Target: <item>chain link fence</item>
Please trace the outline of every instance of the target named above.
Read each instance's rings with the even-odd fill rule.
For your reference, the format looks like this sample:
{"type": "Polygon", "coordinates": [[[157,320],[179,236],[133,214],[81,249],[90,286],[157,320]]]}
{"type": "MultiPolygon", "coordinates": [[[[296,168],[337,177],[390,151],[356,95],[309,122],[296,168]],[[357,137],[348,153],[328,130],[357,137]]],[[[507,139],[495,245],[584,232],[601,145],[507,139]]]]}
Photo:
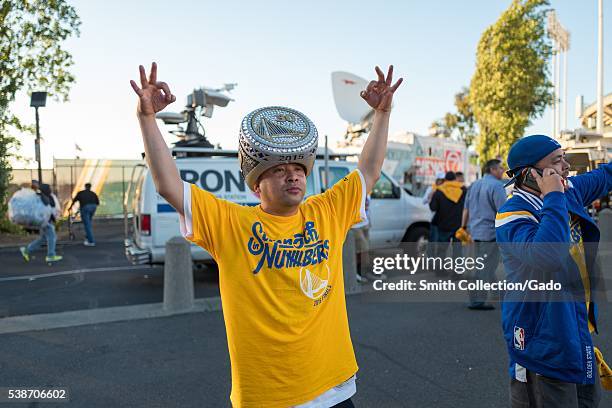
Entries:
{"type": "MultiPolygon", "coordinates": [[[[65,159],[55,159],[53,169],[43,169],[43,182],[50,184],[61,205],[64,217],[68,215],[67,210],[73,198],[79,190],[83,190],[86,183],[91,183],[91,189],[99,196],[100,204],[96,212],[96,216],[119,217],[123,215],[123,203],[134,167],[143,164],[142,160],[65,159]]],[[[32,180],[38,179],[38,169],[13,169],[11,183],[9,189],[9,197],[21,187],[28,187],[32,180]]],[[[132,204],[128,202],[128,208],[132,204]]]]}

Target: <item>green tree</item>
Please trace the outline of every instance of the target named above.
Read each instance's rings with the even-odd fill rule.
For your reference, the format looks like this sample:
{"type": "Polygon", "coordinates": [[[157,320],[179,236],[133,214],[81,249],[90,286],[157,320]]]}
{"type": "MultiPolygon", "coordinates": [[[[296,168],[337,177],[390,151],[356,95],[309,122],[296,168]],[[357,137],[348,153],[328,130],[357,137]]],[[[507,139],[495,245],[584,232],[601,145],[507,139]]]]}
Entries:
{"type": "Polygon", "coordinates": [[[454,136],[468,147],[472,145],[477,133],[475,123],[474,116],[469,99],[469,91],[467,88],[463,88],[459,93],[455,94],[454,104],[456,108],[456,112],[454,113],[447,112],[441,122],[442,126],[446,129],[448,136],[454,136]]]}
{"type": "Polygon", "coordinates": [[[451,134],[451,130],[447,126],[446,121],[443,119],[433,120],[429,128],[429,133],[431,136],[448,138],[451,134]]]}
{"type": "Polygon", "coordinates": [[[0,231],[9,227],[6,220],[8,187],[11,169],[10,163],[11,149],[19,147],[19,141],[10,132],[33,132],[33,127],[25,124],[8,109],[18,91],[46,90],[50,96],[66,101],[70,86],[76,80],[69,70],[73,63],[72,55],[62,48],[63,41],[73,35],[79,36],[80,20],[74,8],[62,0],[0,0],[0,231]]]}
{"type": "Polygon", "coordinates": [[[472,78],[469,93],[469,99],[480,133],[478,139],[477,151],[482,162],[497,156],[506,157],[510,146],[519,138],[523,136],[524,131],[534,118],[541,116],[544,110],[552,101],[552,85],[549,80],[548,60],[551,56],[550,41],[546,35],[545,22],[548,0],[513,0],[511,5],[492,26],[488,27],[482,35],[478,45],[476,70],[472,78]]]}

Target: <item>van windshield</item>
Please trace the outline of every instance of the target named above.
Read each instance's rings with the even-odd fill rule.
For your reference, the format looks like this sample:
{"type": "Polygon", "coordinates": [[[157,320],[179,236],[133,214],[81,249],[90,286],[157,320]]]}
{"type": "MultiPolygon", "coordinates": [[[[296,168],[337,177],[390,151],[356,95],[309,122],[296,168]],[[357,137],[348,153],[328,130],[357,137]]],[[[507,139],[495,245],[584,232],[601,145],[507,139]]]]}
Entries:
{"type": "MultiPolygon", "coordinates": [[[[346,167],[341,167],[329,166],[329,183],[326,184],[328,188],[332,187],[335,183],[344,177],[349,173],[349,169],[346,167]]],[[[321,192],[325,191],[326,181],[325,183],[326,177],[326,172],[325,167],[320,167],[319,172],[321,184],[321,192]]]]}

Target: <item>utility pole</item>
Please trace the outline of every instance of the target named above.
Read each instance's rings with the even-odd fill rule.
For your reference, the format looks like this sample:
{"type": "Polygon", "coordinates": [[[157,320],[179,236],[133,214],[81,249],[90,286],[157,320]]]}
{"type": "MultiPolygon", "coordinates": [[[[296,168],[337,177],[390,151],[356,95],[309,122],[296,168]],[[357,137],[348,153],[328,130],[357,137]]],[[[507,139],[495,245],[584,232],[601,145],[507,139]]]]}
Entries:
{"type": "Polygon", "coordinates": [[[552,120],[552,136],[556,138],[561,133],[561,113],[560,104],[563,103],[564,112],[563,117],[563,125],[565,130],[567,127],[567,55],[570,45],[570,33],[561,25],[556,16],[556,12],[553,10],[548,13],[548,34],[551,38],[553,42],[553,46],[552,67],[554,83],[554,94],[552,120]],[[561,57],[563,53],[563,77],[563,92],[564,96],[562,100],[560,97],[561,93],[561,77],[560,73],[561,57]]]}
{"type": "Polygon", "coordinates": [[[598,0],[598,51],[597,74],[597,111],[596,130],[598,134],[603,134],[603,118],[604,114],[603,107],[603,77],[604,73],[603,68],[603,0],[598,0]]]}
{"type": "Polygon", "coordinates": [[[36,130],[35,149],[35,155],[38,166],[38,180],[41,185],[43,183],[42,172],[41,160],[40,147],[40,136],[39,119],[38,106],[36,106],[35,109],[36,130]]]}
{"type": "Polygon", "coordinates": [[[566,130],[568,129],[567,123],[568,97],[568,89],[567,85],[568,73],[567,62],[568,58],[568,54],[564,52],[564,70],[563,68],[564,73],[563,90],[564,94],[563,101],[563,106],[564,110],[563,117],[563,129],[566,130]]]}
{"type": "Polygon", "coordinates": [[[553,92],[552,111],[551,115],[552,121],[552,137],[556,137],[557,128],[556,130],[557,120],[556,116],[557,112],[557,105],[558,101],[557,90],[557,62],[558,52],[554,43],[553,42],[552,61],[553,87],[553,92]]]}
{"type": "Polygon", "coordinates": [[[33,92],[31,96],[31,102],[30,106],[35,108],[36,131],[35,148],[35,156],[38,163],[38,180],[41,185],[43,183],[42,172],[41,158],[40,149],[40,138],[39,117],[38,108],[46,106],[46,102],[47,92],[33,92]]]}

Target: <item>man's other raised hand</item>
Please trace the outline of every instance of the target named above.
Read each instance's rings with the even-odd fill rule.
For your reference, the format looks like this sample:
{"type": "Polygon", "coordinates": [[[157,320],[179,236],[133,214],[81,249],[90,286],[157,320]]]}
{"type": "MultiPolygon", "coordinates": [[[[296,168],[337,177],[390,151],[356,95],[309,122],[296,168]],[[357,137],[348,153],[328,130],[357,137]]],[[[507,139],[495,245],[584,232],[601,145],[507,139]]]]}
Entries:
{"type": "Polygon", "coordinates": [[[139,116],[153,116],[158,112],[162,110],[168,105],[174,102],[176,98],[170,91],[169,86],[164,82],[157,81],[157,64],[153,62],[148,80],[146,74],[145,69],[141,64],[139,68],[141,87],[139,87],[134,80],[130,80],[130,84],[139,98],[137,111],[139,116]]]}

